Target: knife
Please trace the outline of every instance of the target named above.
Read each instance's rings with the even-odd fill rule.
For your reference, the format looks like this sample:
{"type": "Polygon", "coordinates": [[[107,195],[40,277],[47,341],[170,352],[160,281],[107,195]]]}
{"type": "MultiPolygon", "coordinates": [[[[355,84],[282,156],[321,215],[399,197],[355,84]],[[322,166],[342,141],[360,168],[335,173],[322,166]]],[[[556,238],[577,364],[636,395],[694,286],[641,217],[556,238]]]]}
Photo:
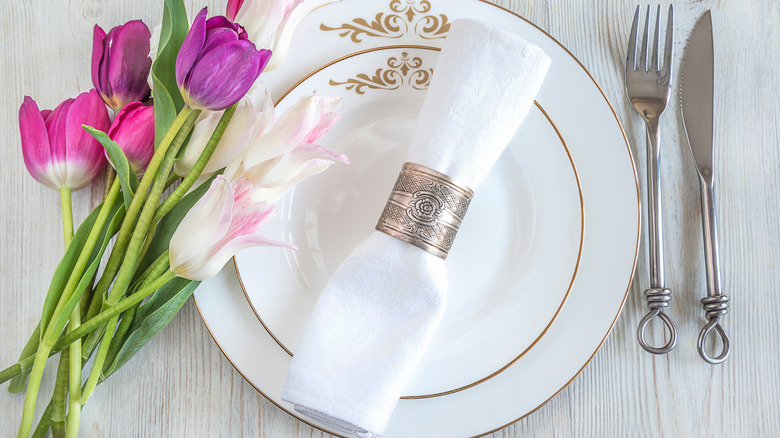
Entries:
{"type": "Polygon", "coordinates": [[[700,184],[703,229],[708,295],[701,300],[706,314],[707,323],[701,330],[698,341],[698,351],[702,358],[710,364],[720,364],[728,358],[730,351],[729,338],[720,323],[720,319],[729,312],[729,297],[721,292],[721,283],[718,248],[717,224],[714,206],[714,194],[715,176],[713,164],[714,67],[713,35],[711,13],[709,9],[698,21],[689,39],[682,62],[681,85],[681,98],[683,125],[696,166],[700,184]],[[716,331],[722,341],[722,351],[716,356],[711,356],[706,350],[705,346],[709,333],[716,331]]]}

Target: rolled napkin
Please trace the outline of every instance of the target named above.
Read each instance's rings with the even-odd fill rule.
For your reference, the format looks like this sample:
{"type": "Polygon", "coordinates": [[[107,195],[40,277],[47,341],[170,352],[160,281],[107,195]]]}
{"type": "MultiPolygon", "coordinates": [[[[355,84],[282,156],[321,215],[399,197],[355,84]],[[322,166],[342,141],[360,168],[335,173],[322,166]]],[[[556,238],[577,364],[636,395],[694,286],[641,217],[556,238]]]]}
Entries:
{"type": "MultiPolygon", "coordinates": [[[[376,437],[382,434],[403,389],[426,349],[444,313],[447,287],[447,271],[444,258],[380,231],[375,232],[354,250],[337,270],[324,288],[295,351],[282,398],[295,405],[297,411],[342,432],[361,437],[376,437]]],[[[478,187],[512,138],[533,104],[551,62],[542,50],[514,34],[473,20],[455,20],[446,40],[416,125],[408,154],[408,161],[441,173],[467,191],[478,187]]],[[[399,192],[400,178],[392,194],[399,192]]]]}

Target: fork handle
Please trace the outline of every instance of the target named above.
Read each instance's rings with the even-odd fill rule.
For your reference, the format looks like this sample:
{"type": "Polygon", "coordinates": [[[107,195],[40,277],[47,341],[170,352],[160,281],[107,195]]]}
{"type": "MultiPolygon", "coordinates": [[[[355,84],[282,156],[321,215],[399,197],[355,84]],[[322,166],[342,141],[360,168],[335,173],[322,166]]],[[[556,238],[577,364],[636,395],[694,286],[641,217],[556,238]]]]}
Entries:
{"type": "Polygon", "coordinates": [[[663,258],[663,239],[662,206],[659,164],[660,156],[660,133],[658,116],[652,117],[644,115],[647,129],[647,175],[648,223],[649,237],[648,242],[650,273],[650,288],[644,292],[650,310],[642,319],[637,330],[637,337],[640,344],[646,351],[655,354],[664,354],[669,352],[677,345],[677,333],[675,325],[669,316],[663,310],[670,305],[672,298],[672,290],[664,286],[663,258]],[[666,344],[660,347],[654,347],[647,342],[645,330],[653,318],[659,318],[669,331],[669,339],[666,344]]]}
{"type": "Polygon", "coordinates": [[[654,289],[659,288],[664,289],[664,279],[663,264],[664,260],[663,245],[662,196],[659,165],[660,155],[660,135],[659,122],[657,117],[646,119],[647,135],[647,166],[648,218],[649,240],[648,245],[650,269],[650,287],[654,289]]]}

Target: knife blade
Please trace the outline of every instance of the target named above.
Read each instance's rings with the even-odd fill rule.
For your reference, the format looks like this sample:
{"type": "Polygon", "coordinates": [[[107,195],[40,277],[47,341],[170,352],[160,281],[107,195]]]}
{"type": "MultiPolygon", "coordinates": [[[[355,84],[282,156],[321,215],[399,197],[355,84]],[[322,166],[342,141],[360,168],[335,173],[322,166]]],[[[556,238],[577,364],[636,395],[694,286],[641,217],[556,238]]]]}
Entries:
{"type": "Polygon", "coordinates": [[[693,157],[700,175],[708,179],[712,177],[713,156],[714,76],[714,60],[713,37],[711,14],[708,10],[698,21],[691,35],[683,57],[681,77],[681,99],[683,123],[693,157]]]}
{"type": "Polygon", "coordinates": [[[728,313],[729,297],[721,291],[717,225],[714,202],[713,135],[714,103],[714,51],[712,18],[709,10],[698,21],[689,39],[683,59],[680,90],[683,121],[684,128],[699,176],[701,195],[702,221],[705,263],[707,278],[707,296],[701,300],[707,321],[700,333],[698,341],[698,350],[701,357],[710,364],[720,364],[728,358],[730,351],[730,343],[728,335],[720,324],[720,319],[728,313]],[[706,351],[707,338],[713,332],[717,333],[721,340],[722,350],[716,357],[706,351]]]}

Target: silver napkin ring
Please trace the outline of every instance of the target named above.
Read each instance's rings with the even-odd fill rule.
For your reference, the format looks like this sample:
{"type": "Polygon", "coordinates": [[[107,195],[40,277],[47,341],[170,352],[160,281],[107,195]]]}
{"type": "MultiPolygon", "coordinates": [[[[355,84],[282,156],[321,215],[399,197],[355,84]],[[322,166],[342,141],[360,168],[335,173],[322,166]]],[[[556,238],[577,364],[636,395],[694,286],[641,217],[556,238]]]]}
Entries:
{"type": "Polygon", "coordinates": [[[424,250],[443,259],[446,258],[474,194],[473,190],[457,183],[449,177],[435,170],[413,163],[405,163],[377,225],[376,230],[380,231],[424,250]]]}

